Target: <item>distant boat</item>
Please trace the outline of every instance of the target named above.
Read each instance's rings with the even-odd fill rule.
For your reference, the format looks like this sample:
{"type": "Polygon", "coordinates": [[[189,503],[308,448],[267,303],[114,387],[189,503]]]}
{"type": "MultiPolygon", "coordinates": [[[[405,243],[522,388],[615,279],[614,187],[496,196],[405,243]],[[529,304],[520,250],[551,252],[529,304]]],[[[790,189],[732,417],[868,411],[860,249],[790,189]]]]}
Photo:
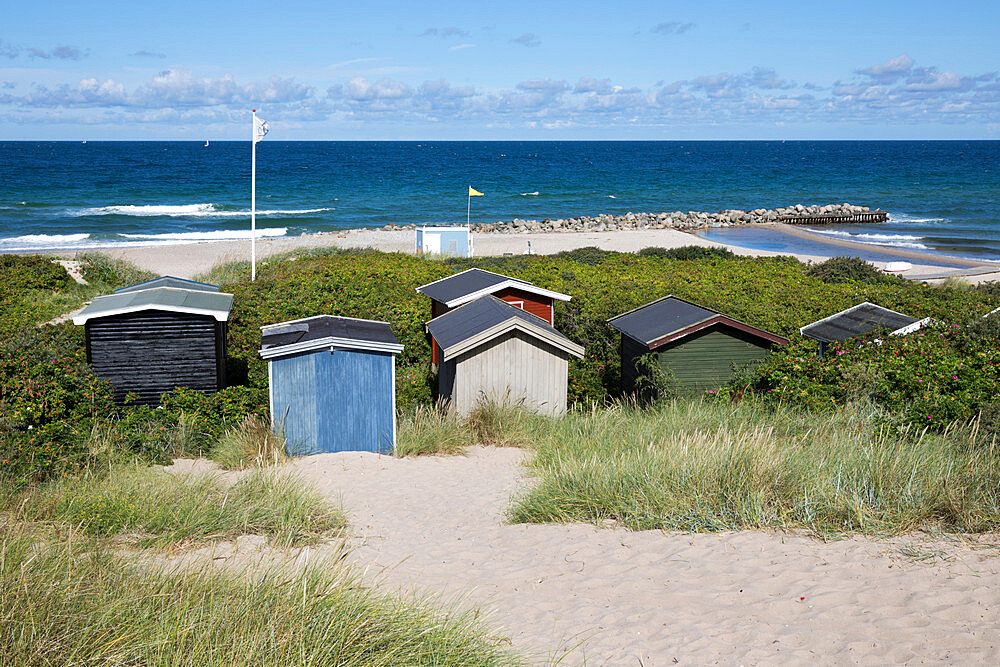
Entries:
{"type": "Polygon", "coordinates": [[[87,143],[87,140],[81,140],[83,141],[80,143],[85,144],[87,143]]]}
{"type": "Polygon", "coordinates": [[[209,147],[209,140],[206,140],[204,147],[209,147]]]}

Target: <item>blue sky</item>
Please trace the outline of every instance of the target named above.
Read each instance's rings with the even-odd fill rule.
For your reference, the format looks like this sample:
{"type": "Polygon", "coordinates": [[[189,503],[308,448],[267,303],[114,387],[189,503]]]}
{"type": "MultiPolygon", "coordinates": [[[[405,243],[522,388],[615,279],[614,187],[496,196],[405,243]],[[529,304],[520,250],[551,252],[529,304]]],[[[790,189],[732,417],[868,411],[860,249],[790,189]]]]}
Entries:
{"type": "Polygon", "coordinates": [[[22,2],[6,7],[0,27],[0,139],[246,139],[250,107],[269,121],[273,139],[355,140],[368,139],[1000,139],[1000,51],[996,36],[1000,10],[998,2],[545,2],[185,2],[76,2],[22,2]]]}

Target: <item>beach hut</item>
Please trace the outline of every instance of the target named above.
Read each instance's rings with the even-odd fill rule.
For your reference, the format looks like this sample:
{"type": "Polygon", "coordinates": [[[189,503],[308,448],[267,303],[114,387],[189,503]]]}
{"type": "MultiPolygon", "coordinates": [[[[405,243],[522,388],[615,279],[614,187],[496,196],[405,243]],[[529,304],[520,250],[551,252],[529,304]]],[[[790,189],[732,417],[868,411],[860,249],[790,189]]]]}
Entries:
{"type": "Polygon", "coordinates": [[[833,342],[842,342],[854,337],[881,330],[887,331],[892,335],[903,335],[919,329],[925,321],[867,302],[856,305],[800,328],[800,333],[805,337],[819,341],[821,354],[825,352],[826,347],[833,342]]]}
{"type": "Polygon", "coordinates": [[[387,322],[321,315],[262,327],[261,356],[268,364],[269,404],[273,427],[282,430],[291,450],[297,454],[346,451],[391,452],[395,446],[396,430],[395,394],[395,355],[404,350],[387,322]]]}
{"type": "MultiPolygon", "coordinates": [[[[431,319],[436,318],[462,305],[490,295],[535,315],[550,325],[554,325],[554,301],[570,301],[571,296],[538,287],[529,282],[476,268],[473,268],[418,287],[416,291],[431,298],[431,319]]],[[[439,364],[440,347],[432,336],[432,364],[439,364]]]]}
{"type": "Polygon", "coordinates": [[[471,256],[471,250],[469,230],[468,226],[416,226],[416,253],[421,254],[466,257],[471,256]]]}
{"type": "Polygon", "coordinates": [[[623,392],[630,393],[638,388],[638,378],[645,373],[640,359],[651,353],[656,364],[671,380],[682,394],[695,394],[724,385],[739,369],[766,359],[772,346],[787,344],[787,339],[736,320],[728,316],[673,296],[667,296],[610,319],[608,324],[621,333],[621,384],[623,392]]]}
{"type": "Polygon", "coordinates": [[[114,386],[116,403],[122,403],[129,394],[135,394],[139,404],[157,404],[162,394],[183,386],[210,394],[226,386],[226,326],[234,295],[220,292],[218,286],[167,276],[116,290],[112,294],[97,297],[72,319],[74,324],[85,326],[86,357],[98,376],[108,380],[114,386]]]}
{"type": "Polygon", "coordinates": [[[544,319],[489,294],[443,314],[427,323],[427,329],[441,348],[441,362],[438,379],[439,397],[448,403],[449,409],[463,416],[469,414],[483,399],[523,405],[540,413],[556,415],[565,412],[568,381],[568,362],[570,357],[583,358],[584,349],[561,334],[544,319]]]}

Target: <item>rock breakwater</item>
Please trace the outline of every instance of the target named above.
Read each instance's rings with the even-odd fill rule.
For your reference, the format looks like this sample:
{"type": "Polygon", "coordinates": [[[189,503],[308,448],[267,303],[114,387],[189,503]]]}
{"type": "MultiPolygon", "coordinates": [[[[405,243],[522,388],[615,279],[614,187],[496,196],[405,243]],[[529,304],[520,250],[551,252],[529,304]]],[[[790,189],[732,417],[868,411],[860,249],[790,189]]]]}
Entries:
{"type": "MultiPolygon", "coordinates": [[[[845,203],[825,205],[797,205],[773,209],[737,210],[726,210],[712,213],[695,211],[682,212],[638,213],[629,212],[623,215],[605,214],[562,219],[527,220],[516,218],[510,221],[499,221],[491,223],[473,223],[470,228],[473,232],[510,234],[519,233],[606,231],[652,229],[690,230],[778,222],[789,224],[821,224],[829,222],[869,222],[886,220],[887,215],[884,211],[845,203]]],[[[401,229],[413,229],[415,225],[390,225],[381,228],[386,230],[401,229]]]]}

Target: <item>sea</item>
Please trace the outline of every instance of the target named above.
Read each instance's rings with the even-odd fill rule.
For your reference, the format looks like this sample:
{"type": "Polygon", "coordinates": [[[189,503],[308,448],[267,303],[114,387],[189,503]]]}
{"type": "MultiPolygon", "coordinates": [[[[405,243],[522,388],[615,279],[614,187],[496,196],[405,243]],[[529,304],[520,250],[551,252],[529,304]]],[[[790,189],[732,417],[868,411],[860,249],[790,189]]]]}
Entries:
{"type": "MultiPolygon", "coordinates": [[[[815,227],[818,233],[864,243],[1000,262],[1000,141],[679,141],[285,142],[266,139],[256,146],[257,234],[271,237],[395,224],[488,222],[634,212],[744,210],[803,204],[851,203],[889,211],[889,222],[815,227]],[[468,199],[469,185],[485,195],[468,199]]],[[[250,238],[251,143],[208,140],[195,142],[0,142],[0,252],[162,244],[250,238]]],[[[707,238],[748,247],[817,255],[807,240],[734,228],[708,231],[707,238]]],[[[845,249],[833,247],[828,254],[843,254],[845,249]]]]}

